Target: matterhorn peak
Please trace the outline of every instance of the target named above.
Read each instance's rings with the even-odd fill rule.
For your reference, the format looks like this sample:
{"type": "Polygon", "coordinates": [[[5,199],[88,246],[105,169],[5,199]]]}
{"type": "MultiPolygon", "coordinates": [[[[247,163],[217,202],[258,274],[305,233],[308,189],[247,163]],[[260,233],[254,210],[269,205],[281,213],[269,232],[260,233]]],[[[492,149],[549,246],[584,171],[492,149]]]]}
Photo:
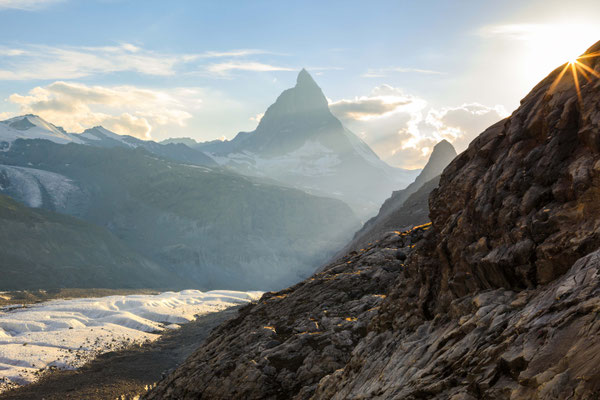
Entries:
{"type": "Polygon", "coordinates": [[[317,84],[309,73],[304,67],[299,73],[297,78],[296,87],[305,86],[311,86],[319,88],[317,84]]]}

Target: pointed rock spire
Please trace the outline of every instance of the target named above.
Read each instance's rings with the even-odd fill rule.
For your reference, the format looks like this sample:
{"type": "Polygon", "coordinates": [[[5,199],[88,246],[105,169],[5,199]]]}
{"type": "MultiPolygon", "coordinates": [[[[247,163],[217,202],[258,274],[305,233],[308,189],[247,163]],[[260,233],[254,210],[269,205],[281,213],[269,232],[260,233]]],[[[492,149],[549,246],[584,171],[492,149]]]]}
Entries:
{"type": "Polygon", "coordinates": [[[311,86],[319,88],[318,87],[318,86],[312,77],[304,67],[299,73],[297,78],[296,87],[305,86],[311,86]]]}

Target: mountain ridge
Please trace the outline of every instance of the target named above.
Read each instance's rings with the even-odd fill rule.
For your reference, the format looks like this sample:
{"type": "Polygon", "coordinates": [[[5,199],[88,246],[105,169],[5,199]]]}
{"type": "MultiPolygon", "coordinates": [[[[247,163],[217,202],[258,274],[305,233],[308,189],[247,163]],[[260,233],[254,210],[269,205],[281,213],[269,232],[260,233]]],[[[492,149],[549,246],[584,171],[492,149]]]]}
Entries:
{"type": "Polygon", "coordinates": [[[216,162],[202,151],[190,147],[184,144],[175,144],[171,143],[163,144],[150,140],[143,140],[127,135],[120,135],[100,126],[89,128],[80,133],[68,133],[62,128],[52,124],[33,114],[20,115],[0,122],[0,150],[5,151],[9,149],[12,142],[18,139],[45,139],[60,144],[74,143],[102,147],[127,147],[134,148],[141,147],[157,155],[174,161],[185,162],[197,165],[216,166],[216,162]]]}
{"type": "Polygon", "coordinates": [[[158,264],[168,267],[171,273],[203,289],[251,287],[264,290],[287,285],[312,273],[324,260],[325,254],[331,253],[346,240],[359,223],[348,206],[338,200],[310,195],[299,190],[279,186],[219,168],[183,164],[161,158],[143,148],[89,146],[80,144],[59,144],[44,140],[18,140],[14,142],[8,151],[0,152],[0,192],[10,194],[27,204],[67,214],[106,228],[132,249],[158,264]]]}
{"type": "Polygon", "coordinates": [[[356,251],[371,244],[386,232],[396,230],[404,230],[429,222],[429,209],[428,198],[431,191],[436,188],[439,182],[440,176],[444,169],[457,155],[453,146],[445,139],[435,145],[426,165],[413,183],[403,189],[393,192],[391,196],[383,202],[378,214],[367,221],[360,230],[356,232],[351,242],[346,245],[335,257],[339,257],[351,251],[356,251]]]}

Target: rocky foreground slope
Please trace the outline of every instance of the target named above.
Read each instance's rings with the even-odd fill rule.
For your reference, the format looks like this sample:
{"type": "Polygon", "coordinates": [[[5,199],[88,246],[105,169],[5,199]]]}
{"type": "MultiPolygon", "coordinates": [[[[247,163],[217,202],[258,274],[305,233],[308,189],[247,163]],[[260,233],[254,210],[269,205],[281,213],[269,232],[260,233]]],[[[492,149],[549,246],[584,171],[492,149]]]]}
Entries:
{"type": "Polygon", "coordinates": [[[489,128],[447,167],[430,198],[431,229],[421,228],[407,234],[391,233],[368,249],[346,256],[308,280],[282,292],[266,294],[258,304],[245,307],[236,319],[218,328],[196,353],[146,397],[153,399],[230,398],[265,399],[591,399],[600,398],[600,323],[597,317],[600,306],[600,90],[600,62],[593,54],[600,54],[599,42],[579,61],[585,67],[563,66],[535,87],[511,117],[489,128]],[[567,69],[577,68],[577,80],[567,69]],[[582,92],[579,97],[576,88],[578,80],[582,92]]]}

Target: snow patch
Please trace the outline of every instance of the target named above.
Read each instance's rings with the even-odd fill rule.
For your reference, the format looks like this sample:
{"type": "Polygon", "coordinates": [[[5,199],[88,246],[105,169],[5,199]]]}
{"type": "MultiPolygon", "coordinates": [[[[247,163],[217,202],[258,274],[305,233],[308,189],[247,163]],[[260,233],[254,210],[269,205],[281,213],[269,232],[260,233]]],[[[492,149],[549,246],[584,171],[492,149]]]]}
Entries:
{"type": "Polygon", "coordinates": [[[299,148],[285,155],[271,158],[262,158],[253,153],[245,151],[238,153],[232,153],[224,157],[212,156],[219,165],[240,164],[245,166],[257,172],[261,175],[276,175],[283,171],[293,171],[298,174],[311,177],[318,176],[326,176],[335,174],[335,169],[341,162],[338,156],[335,152],[316,140],[308,140],[299,148]]]}
{"type": "Polygon", "coordinates": [[[38,169],[14,166],[0,165],[0,173],[3,173],[9,180],[10,186],[3,189],[9,189],[13,192],[13,196],[18,198],[28,206],[36,208],[43,206],[43,200],[42,191],[44,190],[49,196],[55,208],[64,208],[70,194],[79,190],[72,180],[62,175],[38,169]]]}
{"type": "Polygon", "coordinates": [[[83,143],[80,139],[76,137],[78,135],[69,134],[49,123],[37,116],[31,115],[27,115],[13,118],[0,122],[0,141],[12,142],[17,139],[46,139],[60,144],[71,143],[83,143]],[[21,130],[14,127],[24,126],[21,130]]]}
{"type": "Polygon", "coordinates": [[[132,344],[156,340],[165,329],[177,329],[179,325],[194,320],[196,316],[224,310],[229,307],[258,300],[263,292],[211,291],[186,290],[179,292],[167,292],[156,295],[135,295],[50,301],[29,307],[0,310],[0,392],[16,386],[31,383],[38,379],[41,371],[54,368],[76,369],[99,354],[119,349],[132,344]]]}
{"type": "Polygon", "coordinates": [[[107,139],[114,140],[132,148],[136,147],[136,143],[131,143],[126,140],[129,137],[120,135],[108,130],[100,126],[98,126],[93,128],[85,130],[84,132],[77,135],[81,138],[94,141],[101,141],[107,139]]]}

